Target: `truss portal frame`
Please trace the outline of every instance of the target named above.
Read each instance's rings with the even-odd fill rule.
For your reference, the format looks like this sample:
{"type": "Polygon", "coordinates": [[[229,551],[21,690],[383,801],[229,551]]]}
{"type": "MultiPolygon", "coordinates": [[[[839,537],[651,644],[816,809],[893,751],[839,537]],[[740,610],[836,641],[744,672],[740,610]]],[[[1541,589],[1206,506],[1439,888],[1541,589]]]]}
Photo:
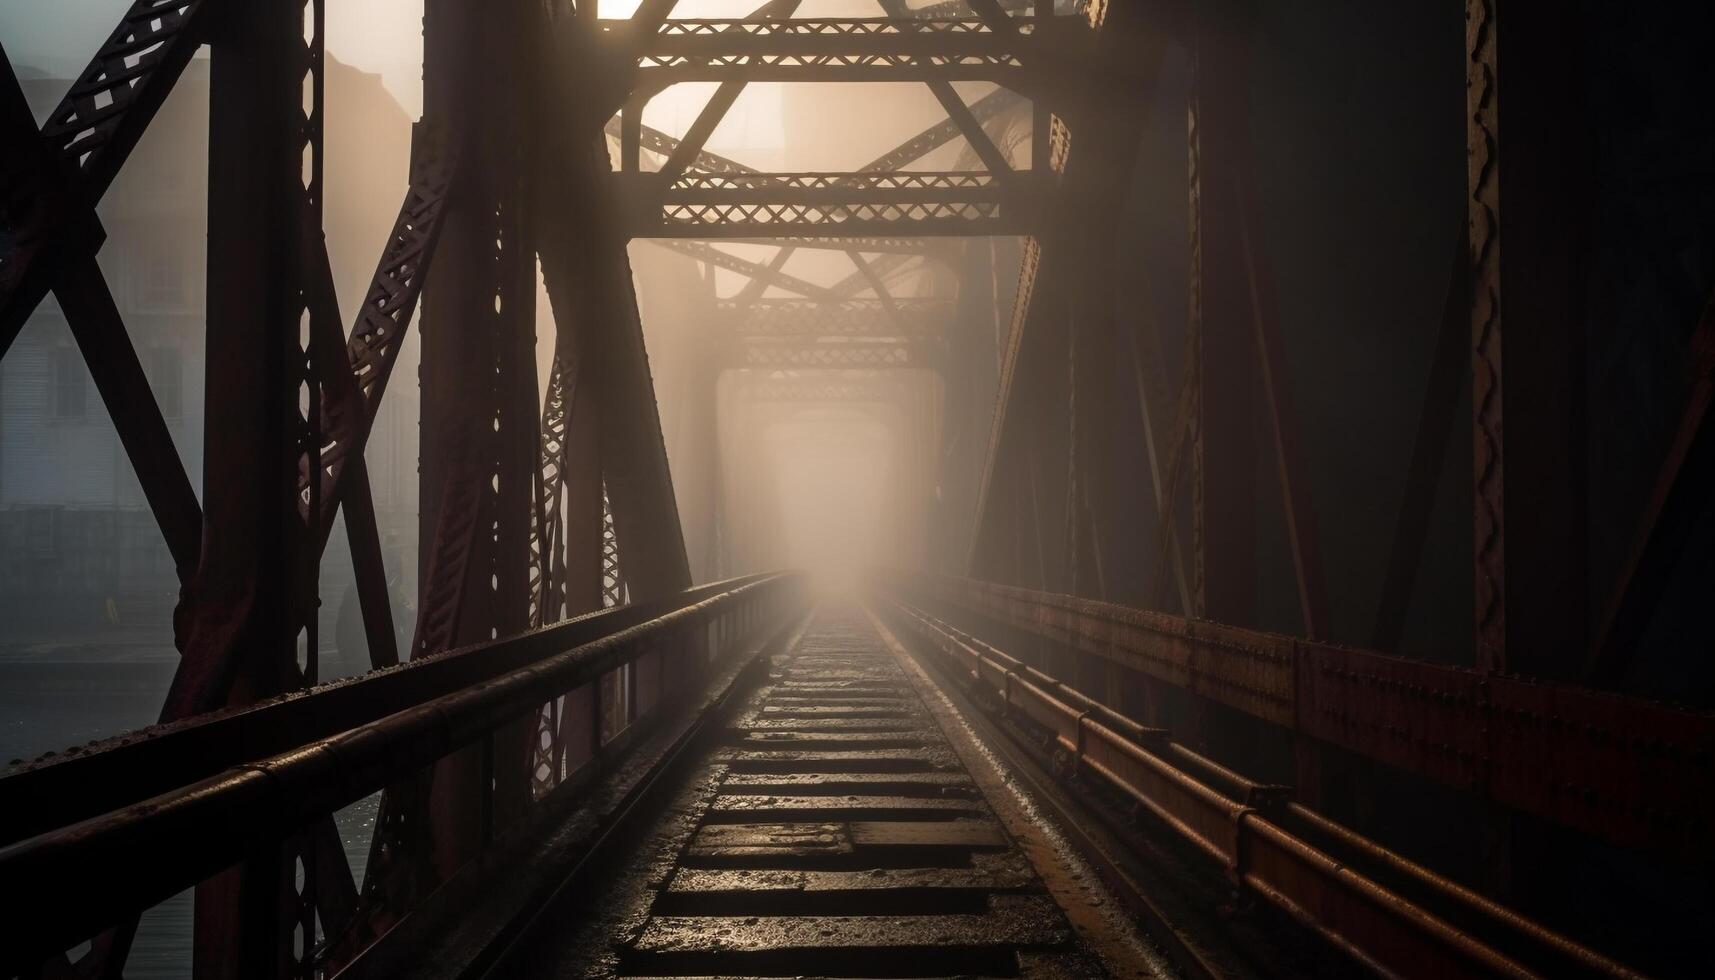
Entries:
{"type": "Polygon", "coordinates": [[[603,35],[636,59],[639,90],[651,92],[685,81],[844,81],[995,81],[1022,92],[1041,84],[1048,64],[1069,56],[1075,35],[1038,31],[1035,17],[1010,17],[1012,30],[995,31],[981,18],[878,17],[841,19],[782,18],[776,19],[678,19],[665,22],[659,31],[639,38],[630,22],[615,22],[603,35]]]}

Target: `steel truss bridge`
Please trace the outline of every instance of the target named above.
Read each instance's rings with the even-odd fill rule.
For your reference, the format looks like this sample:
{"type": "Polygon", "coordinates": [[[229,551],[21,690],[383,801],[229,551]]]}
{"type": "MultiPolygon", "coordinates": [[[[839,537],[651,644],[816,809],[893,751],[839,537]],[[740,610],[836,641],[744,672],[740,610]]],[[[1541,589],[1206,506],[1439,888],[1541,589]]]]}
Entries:
{"type": "Polygon", "coordinates": [[[1497,73],[1555,70],[1552,53],[1493,32],[1494,0],[1468,2],[1470,197],[1371,643],[1339,645],[1293,393],[1250,143],[1251,30],[1181,3],[880,2],[882,17],[797,17],[798,0],[772,0],[741,19],[675,19],[672,0],[646,0],[624,21],[584,4],[425,2],[423,118],[414,127],[407,189],[360,306],[340,310],[324,237],[325,1],[135,0],[40,127],[8,60],[0,100],[0,355],[51,295],[66,319],[177,568],[176,671],[155,727],[19,765],[0,778],[0,876],[17,902],[0,920],[0,973],[22,977],[122,977],[145,909],[194,888],[194,977],[512,976],[546,915],[642,845],[631,839],[710,743],[727,769],[640,933],[621,942],[619,970],[816,972],[824,947],[877,974],[1079,968],[1054,867],[1009,878],[1028,830],[987,791],[973,755],[944,765],[937,683],[994,743],[1180,972],[1244,976],[1212,942],[1246,942],[1165,900],[1136,857],[1167,861],[1205,909],[1230,900],[1268,955],[1402,976],[1632,975],[1593,934],[1572,934],[1407,857],[1390,828],[1328,813],[1336,787],[1373,780],[1446,799],[1522,855],[1532,828],[1665,867],[1707,868],[1715,855],[1715,719],[1603,689],[1627,668],[1709,485],[1706,370],[1581,671],[1550,669],[1562,623],[1533,583],[1562,547],[1530,510],[1560,501],[1555,468],[1516,441],[1554,429],[1554,403],[1501,397],[1543,342],[1500,314],[1540,300],[1540,268],[1498,260],[1550,240],[1535,182],[1555,137],[1503,129],[1498,99],[1526,118],[1545,94],[1495,95],[1497,73]],[[194,489],[98,258],[106,235],[97,210],[194,56],[210,53],[205,467],[194,489]],[[722,459],[711,420],[725,384],[730,412],[763,422],[829,410],[876,421],[900,450],[894,488],[918,560],[863,592],[872,618],[826,619],[803,576],[755,567],[768,550],[723,497],[721,472],[754,469],[753,455],[722,459]],[[747,83],[920,82],[947,117],[851,172],[766,173],[704,149],[747,83]],[[1171,50],[1195,63],[1187,103],[1189,313],[1180,353],[1132,322],[1121,206],[1171,50]],[[688,387],[708,452],[671,473],[627,253],[641,239],[744,279],[705,311],[710,355],[688,387]],[[1475,662],[1456,666],[1397,657],[1457,400],[1472,386],[1475,662]],[[420,573],[410,646],[397,644],[364,451],[411,330],[421,342],[420,573]],[[343,518],[373,669],[328,684],[317,661],[318,570],[343,518]],[[1298,628],[1289,635],[1257,629],[1258,512],[1278,513],[1298,628]],[[649,98],[680,82],[717,82],[707,106],[678,138],[641,123],[649,98]],[[720,883],[762,853],[806,884],[789,897],[720,883]],[[353,868],[335,814],[377,797],[366,865],[353,868]],[[783,271],[797,250],[844,252],[852,271],[828,284],[783,271]],[[555,324],[547,386],[536,384],[537,263],[555,324]],[[912,295],[903,287],[926,268],[958,277],[958,295],[912,295]],[[740,930],[731,949],[697,946],[698,915],[740,930]],[[805,901],[768,939],[739,927],[805,901]],[[968,169],[912,169],[952,143],[968,169]],[[889,867],[883,905],[850,872],[889,867]],[[813,825],[822,838],[784,842],[764,825],[813,825]],[[741,257],[731,243],[775,245],[767,262],[741,257]],[[889,902],[891,939],[862,932],[889,902]],[[953,82],[999,86],[968,102],[953,82]],[[688,543],[681,514],[709,533],[688,543]]]}

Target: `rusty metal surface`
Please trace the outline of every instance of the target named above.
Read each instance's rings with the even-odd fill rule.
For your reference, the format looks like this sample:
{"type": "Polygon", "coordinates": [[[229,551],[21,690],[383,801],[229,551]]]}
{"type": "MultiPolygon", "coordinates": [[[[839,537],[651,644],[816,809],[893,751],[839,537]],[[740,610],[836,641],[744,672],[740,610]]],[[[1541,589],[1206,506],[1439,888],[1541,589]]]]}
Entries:
{"type": "Polygon", "coordinates": [[[1294,917],[1363,964],[1390,975],[1434,977],[1554,975],[1569,969],[1588,975],[1635,976],[1629,969],[1480,897],[1295,804],[1289,810],[1391,872],[1405,871],[1447,909],[1483,916],[1490,932],[1481,936],[1453,926],[1446,918],[1383,886],[1361,867],[1352,868],[1286,828],[1279,799],[1283,788],[1257,786],[1169,742],[1166,733],[1128,722],[1130,728],[1115,728],[1076,691],[901,601],[891,602],[899,619],[922,643],[949,658],[960,676],[992,693],[1004,709],[1027,718],[1049,734],[1072,767],[1091,772],[1128,795],[1218,863],[1246,887],[1294,917]],[[1521,961],[1492,944],[1499,938],[1528,957],[1521,961]]]}
{"type": "MultiPolygon", "coordinates": [[[[322,423],[320,489],[322,540],[330,533],[333,515],[343,498],[346,460],[360,458],[422,292],[443,224],[446,199],[456,169],[457,147],[448,145],[437,131],[420,123],[414,126],[411,181],[348,338],[344,343],[348,374],[361,398],[328,403],[322,423]]],[[[300,473],[300,497],[308,502],[308,467],[300,473]]],[[[340,370],[330,359],[323,359],[326,370],[340,370]]]]}
{"type": "Polygon", "coordinates": [[[940,174],[890,172],[811,174],[689,174],[665,186],[652,174],[612,175],[613,195],[626,201],[628,219],[625,229],[631,237],[751,238],[769,236],[965,236],[987,234],[1018,234],[1030,229],[1041,214],[1039,199],[1022,173],[1003,185],[993,174],[981,171],[940,174]]]}
{"type": "MultiPolygon", "coordinates": [[[[713,654],[802,607],[801,580],[790,576],[760,579],[687,605],[593,642],[560,651],[477,684],[462,684],[440,697],[415,700],[405,711],[373,713],[365,722],[327,736],[294,740],[294,747],[279,753],[246,755],[248,760],[93,820],[55,829],[0,851],[0,872],[10,884],[30,888],[39,900],[30,914],[10,917],[0,927],[0,968],[25,968],[182,889],[257,851],[259,842],[288,838],[302,827],[363,796],[411,776],[463,746],[486,739],[550,699],[587,684],[618,667],[651,656],[672,656],[675,671],[689,682],[707,671],[713,654]],[[92,899],[76,878],[61,873],[68,866],[107,868],[115,884],[92,899]]],[[[504,652],[522,641],[502,639],[483,652],[504,652]]],[[[368,909],[398,917],[409,909],[368,909]]]]}
{"type": "Polygon", "coordinates": [[[879,299],[860,299],[831,303],[786,299],[768,299],[742,305],[730,302],[718,303],[716,309],[723,315],[737,318],[730,328],[735,335],[777,337],[935,335],[950,327],[955,305],[947,300],[912,298],[893,298],[891,313],[879,299]]]}
{"type": "Polygon", "coordinates": [[[880,340],[826,340],[803,343],[785,342],[770,339],[736,344],[725,352],[722,362],[734,368],[822,370],[938,369],[946,363],[943,345],[933,341],[917,340],[892,341],[880,340]]]}
{"type": "Polygon", "coordinates": [[[1070,597],[943,576],[913,578],[912,593],[1087,652],[1276,725],[1619,844],[1705,862],[1715,855],[1711,840],[1697,829],[1715,819],[1715,717],[1586,689],[1418,662],[1371,652],[1070,597]]]}
{"type": "Polygon", "coordinates": [[[0,353],[4,352],[20,327],[57,278],[59,262],[81,251],[92,251],[100,236],[90,211],[111,184],[186,65],[206,39],[211,18],[203,0],[135,0],[37,134],[28,111],[6,123],[21,130],[6,134],[7,150],[0,158],[3,175],[6,250],[0,252],[0,353]],[[31,142],[39,142],[41,153],[26,152],[31,142]]]}
{"type": "Polygon", "coordinates": [[[935,19],[873,17],[840,19],[797,18],[788,20],[678,19],[664,23],[659,31],[639,35],[634,24],[617,22],[602,36],[617,57],[635,58],[637,86],[647,93],[683,81],[932,81],[989,80],[1018,91],[1041,91],[1050,62],[1071,54],[1079,37],[1067,31],[1039,31],[1036,18],[1016,18],[1017,30],[994,32],[980,18],[935,19]]]}
{"type": "Polygon", "coordinates": [[[1497,53],[1495,0],[1466,0],[1468,207],[1472,274],[1471,309],[1474,480],[1475,642],[1479,667],[1504,667],[1506,640],[1504,513],[1504,480],[1502,442],[1503,398],[1502,394],[1500,268],[1501,259],[1498,142],[1499,106],[1496,95],[1497,53]]]}
{"type": "Polygon", "coordinates": [[[453,650],[438,656],[296,692],[243,708],[193,717],[47,756],[4,773],[0,783],[0,846],[15,843],[50,829],[89,819],[210,776],[245,759],[277,754],[303,742],[325,737],[539,662],[554,653],[622,632],[666,613],[682,603],[701,602],[764,580],[754,575],[697,588],[673,602],[645,603],[584,616],[515,639],[453,650]]]}
{"type": "Polygon", "coordinates": [[[1468,220],[1460,218],[1437,338],[1420,408],[1407,472],[1405,496],[1401,501],[1388,554],[1388,565],[1369,642],[1374,649],[1393,652],[1399,645],[1427,541],[1435,491],[1440,482],[1469,355],[1471,267],[1468,220]]]}
{"type": "Polygon", "coordinates": [[[1627,560],[1592,645],[1587,674],[1592,682],[1606,687],[1621,683],[1666,586],[1683,554],[1708,497],[1715,470],[1708,419],[1710,403],[1715,399],[1715,295],[1709,295],[1689,342],[1693,380],[1686,404],[1643,511],[1627,560]]]}

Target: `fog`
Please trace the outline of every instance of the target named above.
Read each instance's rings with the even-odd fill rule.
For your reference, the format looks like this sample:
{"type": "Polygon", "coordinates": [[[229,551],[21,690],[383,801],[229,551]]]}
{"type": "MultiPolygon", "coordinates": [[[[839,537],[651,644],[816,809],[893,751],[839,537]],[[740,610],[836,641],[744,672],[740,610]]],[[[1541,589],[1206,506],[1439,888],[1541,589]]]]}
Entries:
{"type": "MultiPolygon", "coordinates": [[[[874,369],[745,367],[743,310],[796,296],[655,240],[635,240],[629,251],[664,440],[694,578],[703,581],[785,566],[813,569],[829,582],[848,583],[868,567],[959,555],[971,515],[936,513],[947,484],[973,485],[982,454],[944,444],[950,400],[936,366],[874,369]]],[[[177,662],[171,620],[180,589],[172,562],[123,447],[54,300],[38,308],[0,364],[0,760],[19,759],[152,723],[177,662]]],[[[205,342],[208,63],[205,50],[193,61],[98,208],[108,237],[98,256],[185,468],[200,497],[203,474],[205,342]]],[[[421,1],[347,0],[328,4],[324,225],[339,304],[348,330],[406,188],[412,122],[422,113],[421,1]]],[[[762,171],[854,171],[946,116],[924,85],[749,84],[704,148],[762,171]]],[[[891,301],[943,300],[914,330],[991,366],[1017,263],[1016,241],[942,239],[927,258],[858,253],[878,268],[891,301]],[[981,256],[980,297],[961,296],[958,284],[968,256],[981,256]]],[[[408,641],[415,617],[418,555],[418,339],[412,324],[366,451],[399,637],[408,641]]],[[[0,6],[0,37],[39,122],[46,117],[128,4],[122,0],[27,0],[0,6]]],[[[343,521],[337,522],[320,570],[319,661],[324,680],[369,669],[343,521]]],[[[782,274],[874,305],[877,294],[842,248],[799,247],[779,266],[782,274]]],[[[681,83],[656,95],[643,111],[643,124],[676,138],[688,129],[717,86],[681,83]]],[[[955,399],[953,427],[966,439],[985,438],[994,378],[955,399]]],[[[982,169],[963,139],[955,139],[911,164],[913,170],[982,169]]],[[[551,303],[539,290],[536,332],[539,381],[545,387],[555,337],[551,303]]],[[[797,16],[876,16],[881,8],[868,0],[807,0],[797,16]]],[[[733,17],[751,13],[749,2],[683,0],[675,17],[733,17]]],[[[1016,118],[989,128],[1018,167],[1030,161],[1016,118]]],[[[711,243],[728,256],[761,265],[777,260],[776,244],[711,243]]],[[[605,0],[602,17],[627,17],[636,0],[605,0]]],[[[825,331],[796,340],[835,347],[852,338],[825,331]]],[[[988,83],[957,84],[968,104],[993,91],[988,83]]],[[[866,343],[909,342],[903,332],[864,333],[866,343]]],[[[663,159],[644,150],[641,169],[657,169],[663,159]]]]}
{"type": "MultiPolygon", "coordinates": [[[[943,453],[948,397],[936,366],[874,369],[745,367],[745,313],[797,295],[663,242],[637,239],[628,249],[662,432],[694,580],[702,582],[786,566],[812,570],[827,589],[849,588],[871,567],[962,553],[971,514],[934,515],[944,484],[973,487],[981,453],[943,453]]],[[[21,761],[155,723],[179,660],[172,633],[179,579],[139,483],[59,308],[50,296],[0,361],[0,761],[21,761]]],[[[97,209],[108,237],[98,257],[188,477],[201,497],[205,426],[205,324],[209,66],[205,50],[189,66],[97,209]]],[[[348,330],[406,191],[412,125],[423,110],[421,0],[342,0],[327,5],[324,230],[341,314],[348,330]]],[[[704,149],[762,171],[854,171],[946,116],[923,85],[749,85],[707,141],[704,149]]],[[[891,301],[941,300],[910,328],[991,367],[1017,261],[1016,241],[946,240],[926,259],[858,253],[877,267],[891,301]],[[977,296],[960,296],[958,285],[966,255],[987,257],[977,296]]],[[[404,649],[416,618],[419,550],[419,339],[411,324],[365,451],[398,642],[404,649]]],[[[0,40],[40,124],[127,7],[126,0],[22,0],[0,6],[0,40]]],[[[321,680],[364,672],[370,667],[343,521],[337,522],[319,568],[318,661],[321,680]]],[[[707,245],[730,258],[766,266],[874,308],[878,296],[845,250],[733,242],[707,245]]],[[[146,912],[126,971],[128,977],[179,977],[191,931],[188,892],[146,912]]],[[[644,109],[643,124],[677,139],[690,127],[717,86],[685,83],[660,92],[644,109]]],[[[362,876],[374,799],[337,814],[353,871],[362,876]]],[[[960,431],[987,433],[993,374],[952,404],[960,431]]],[[[551,304],[539,286],[535,332],[539,391],[545,390],[556,336],[551,304]]],[[[959,138],[916,161],[911,169],[981,169],[966,143],[959,138]]],[[[875,3],[807,0],[798,16],[876,16],[875,3]]],[[[676,16],[744,16],[751,5],[717,0],[683,0],[676,16]]],[[[1015,121],[993,130],[1021,167],[1029,161],[1015,121]]],[[[837,345],[852,339],[828,330],[775,340],[837,345]]],[[[605,0],[602,16],[628,16],[636,0],[605,0]]],[[[861,339],[875,344],[914,339],[871,329],[861,339]]],[[[990,93],[992,85],[958,85],[968,103],[990,93]]],[[[640,167],[657,170],[663,159],[645,150],[640,167]]]]}

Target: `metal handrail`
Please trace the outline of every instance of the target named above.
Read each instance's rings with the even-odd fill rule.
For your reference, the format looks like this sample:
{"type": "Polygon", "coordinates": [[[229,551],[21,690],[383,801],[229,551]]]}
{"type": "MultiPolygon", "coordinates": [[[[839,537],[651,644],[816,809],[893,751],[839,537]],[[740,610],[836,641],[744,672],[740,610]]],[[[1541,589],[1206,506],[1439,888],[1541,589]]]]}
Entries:
{"type": "Polygon", "coordinates": [[[1631,969],[1414,863],[1297,803],[1274,809],[1264,802],[1285,788],[1253,783],[1169,741],[1164,731],[1139,724],[1040,672],[891,595],[884,598],[908,630],[954,662],[961,675],[992,693],[1006,708],[1048,731],[1060,751],[1082,771],[1095,774],[1154,815],[1229,872],[1233,879],[1385,976],[1536,976],[1535,963],[1547,963],[1555,974],[1635,978],[1631,969]],[[1292,815],[1391,873],[1407,877],[1443,905],[1484,922],[1512,948],[1528,954],[1529,966],[1352,868],[1281,826],[1278,810],[1292,815]],[[1251,799],[1226,796],[1236,783],[1251,799]]]}
{"type": "Polygon", "coordinates": [[[516,663],[522,649],[537,653],[549,634],[564,638],[577,632],[544,630],[467,649],[508,662],[510,667],[410,706],[236,765],[122,809],[0,849],[0,880],[31,898],[0,925],[0,967],[28,967],[244,859],[264,853],[315,820],[422,771],[456,751],[541,710],[543,704],[597,681],[610,672],[658,653],[661,677],[676,678],[657,701],[662,705],[707,671],[713,656],[755,629],[781,619],[803,602],[803,577],[790,574],[752,577],[699,600],[578,645],[516,663]],[[85,870],[101,868],[102,887],[90,888],[85,870]]]}
{"type": "Polygon", "coordinates": [[[957,610],[1121,666],[1303,736],[1309,745],[1328,744],[1615,844],[1707,865],[1715,862],[1715,838],[1702,830],[1715,821],[1715,715],[1570,685],[1441,664],[1075,597],[944,575],[906,575],[895,580],[920,606],[957,610]],[[1530,765],[1516,764],[1527,750],[1530,765]]]}
{"type": "Polygon", "coordinates": [[[738,589],[767,577],[755,575],[704,585],[661,601],[613,607],[512,637],[458,648],[395,666],[293,692],[247,706],[195,716],[171,724],[154,726],[43,758],[0,775],[0,846],[91,818],[214,775],[243,761],[268,756],[375,720],[423,701],[483,682],[557,653],[619,632],[682,606],[738,589]]]}

